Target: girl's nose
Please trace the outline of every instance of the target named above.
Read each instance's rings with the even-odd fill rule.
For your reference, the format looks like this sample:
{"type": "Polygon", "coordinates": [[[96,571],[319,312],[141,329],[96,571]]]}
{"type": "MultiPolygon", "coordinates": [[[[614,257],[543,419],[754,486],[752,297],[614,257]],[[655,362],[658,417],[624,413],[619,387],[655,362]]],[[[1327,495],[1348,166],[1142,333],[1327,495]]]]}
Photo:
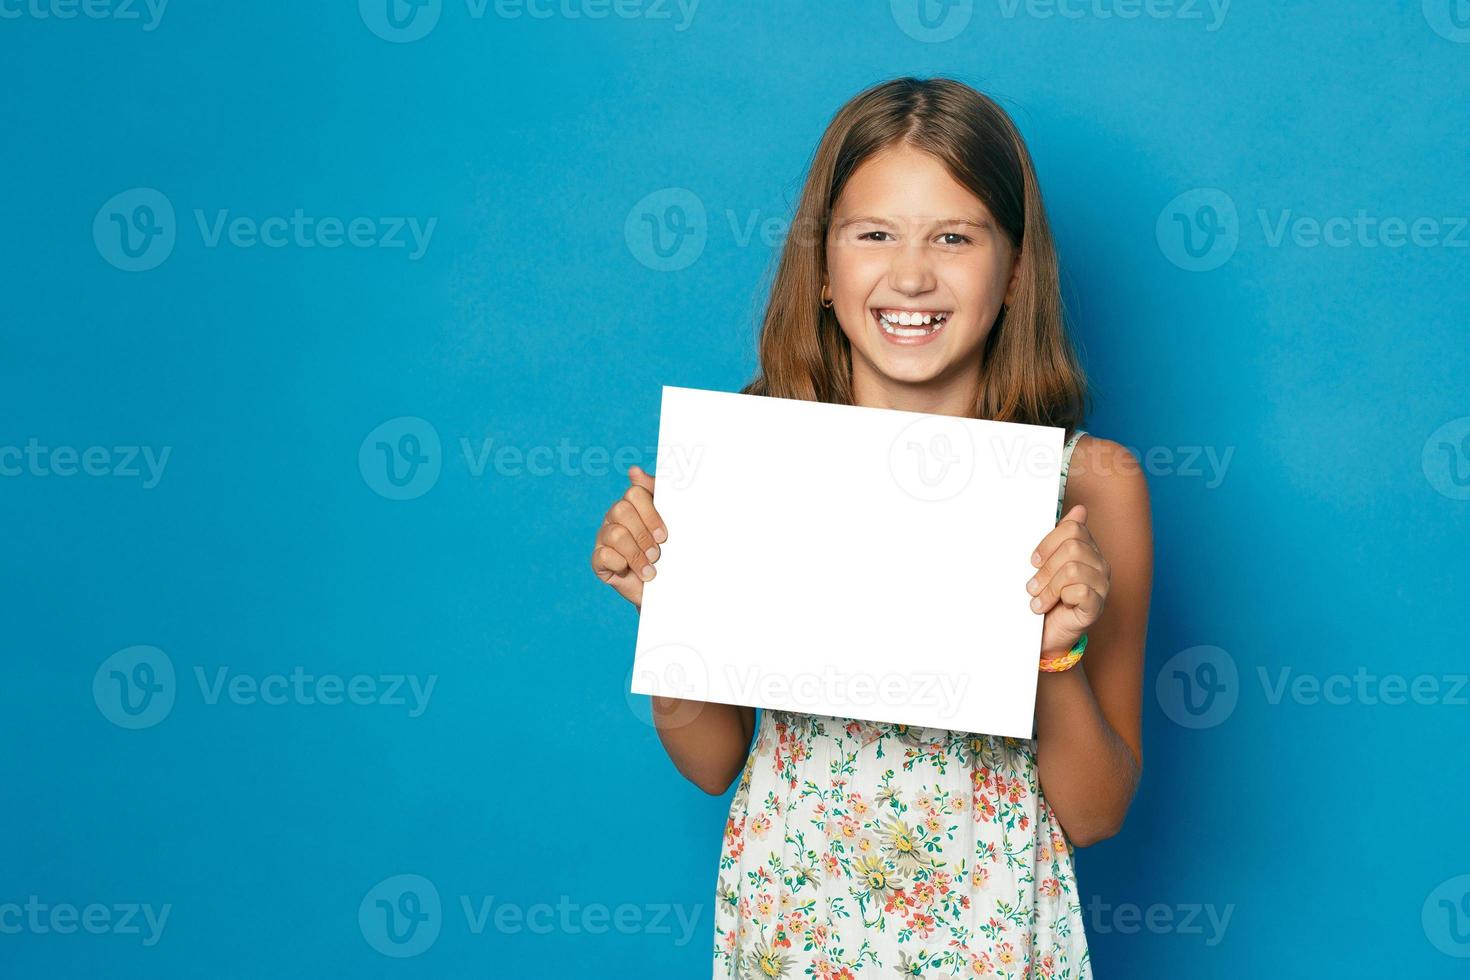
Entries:
{"type": "Polygon", "coordinates": [[[896,291],[909,295],[925,293],[935,286],[933,273],[924,246],[920,244],[907,246],[896,250],[890,272],[890,285],[896,291]]]}

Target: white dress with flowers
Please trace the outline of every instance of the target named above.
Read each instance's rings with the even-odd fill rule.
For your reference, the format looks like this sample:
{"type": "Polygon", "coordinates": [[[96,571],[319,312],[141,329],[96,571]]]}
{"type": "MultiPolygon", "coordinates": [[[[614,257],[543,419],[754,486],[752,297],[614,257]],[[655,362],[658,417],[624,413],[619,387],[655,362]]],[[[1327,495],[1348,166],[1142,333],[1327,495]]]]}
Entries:
{"type": "MultiPolygon", "coordinates": [[[[1092,976],[1070,843],[1042,794],[1036,761],[1036,741],[762,709],[756,737],[730,807],[719,866],[715,911],[714,978],[836,980],[900,976],[1078,980],[1092,976]]],[[[1065,445],[1056,513],[1060,520],[1067,471],[1081,429],[1065,445]]]]}

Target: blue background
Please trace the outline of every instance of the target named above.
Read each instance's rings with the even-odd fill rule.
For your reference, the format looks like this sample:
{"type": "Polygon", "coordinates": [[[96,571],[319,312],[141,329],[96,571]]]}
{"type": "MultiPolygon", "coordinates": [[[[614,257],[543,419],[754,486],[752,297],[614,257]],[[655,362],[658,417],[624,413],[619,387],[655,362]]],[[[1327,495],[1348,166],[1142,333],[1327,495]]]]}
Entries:
{"type": "Polygon", "coordinates": [[[1086,429],[1163,460],[1150,469],[1157,557],[1145,695],[1145,775],[1124,832],[1077,856],[1083,900],[1110,906],[1231,909],[1223,937],[1168,928],[1125,933],[1105,911],[1086,918],[1099,977],[1462,975],[1470,949],[1465,690],[1427,705],[1272,699],[1258,676],[1349,674],[1463,676],[1470,414],[1465,312],[1470,301],[1470,199],[1470,47],[1447,2],[1235,3],[1225,15],[1121,17],[1103,0],[1071,18],[1001,2],[931,8],[928,23],[902,4],[704,2],[593,19],[584,0],[513,18],[446,0],[425,36],[404,42],[371,3],[170,4],[159,21],[44,17],[9,0],[0,27],[0,297],[0,447],[108,447],[170,451],[161,477],[61,475],[27,462],[3,476],[0,902],[171,906],[160,942],[125,934],[0,933],[0,976],[707,976],[717,860],[727,805],[677,776],[628,684],[637,615],[588,569],[594,532],[625,479],[586,450],[623,451],[652,468],[660,384],[735,390],[753,373],[754,324],[774,243],[742,228],[788,217],[818,135],[843,100],[886,76],[951,74],[1001,99],[1028,137],[1062,255],[1066,296],[1097,399],[1086,429]],[[209,245],[194,218],[291,216],[436,220],[428,248],[209,245]],[[437,678],[425,712],[391,704],[211,703],[195,679],[235,673],[437,678]],[[518,906],[678,906],[698,918],[686,943],[679,928],[471,930],[459,897],[518,906]],[[421,874],[442,898],[438,938],[406,959],[379,954],[358,910],[381,881],[421,874]],[[151,726],[124,728],[103,661],[136,644],[157,648],[175,671],[172,708],[151,726]],[[1432,218],[1439,245],[1321,244],[1273,228],[1300,217],[1432,218]],[[134,215],[133,188],[155,188],[175,210],[173,248],[150,270],[125,272],[110,214],[134,215]],[[705,211],[671,269],[642,229],[692,199],[705,211]],[[385,421],[388,446],[415,449],[428,467],[404,500],[365,441],[385,421]],[[547,473],[493,460],[477,476],[461,448],[571,447],[547,473]],[[1189,446],[1231,454],[1222,475],[1183,466],[1189,446]]]}

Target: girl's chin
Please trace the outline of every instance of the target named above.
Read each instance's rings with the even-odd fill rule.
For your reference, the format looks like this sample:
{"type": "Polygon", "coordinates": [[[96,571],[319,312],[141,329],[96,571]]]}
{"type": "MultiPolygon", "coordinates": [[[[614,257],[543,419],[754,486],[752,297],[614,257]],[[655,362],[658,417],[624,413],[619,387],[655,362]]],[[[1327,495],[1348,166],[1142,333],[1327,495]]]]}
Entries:
{"type": "Polygon", "coordinates": [[[878,374],[891,381],[906,384],[921,384],[938,378],[946,374],[947,359],[932,355],[917,356],[913,355],[885,356],[881,355],[872,363],[878,374]]]}

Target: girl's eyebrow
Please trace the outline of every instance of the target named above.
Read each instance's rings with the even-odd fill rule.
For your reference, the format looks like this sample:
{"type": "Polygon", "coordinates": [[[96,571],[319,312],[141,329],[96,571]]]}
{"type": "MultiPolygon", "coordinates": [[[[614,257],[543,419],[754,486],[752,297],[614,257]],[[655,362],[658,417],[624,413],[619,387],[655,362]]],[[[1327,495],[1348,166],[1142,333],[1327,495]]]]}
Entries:
{"type": "MultiPolygon", "coordinates": [[[[894,227],[894,222],[885,218],[874,216],[853,216],[840,221],[835,227],[839,231],[852,224],[865,223],[875,224],[887,227],[894,227]]],[[[967,225],[982,229],[990,227],[990,222],[963,217],[952,217],[937,220],[933,222],[933,226],[956,225],[967,225]]]]}

